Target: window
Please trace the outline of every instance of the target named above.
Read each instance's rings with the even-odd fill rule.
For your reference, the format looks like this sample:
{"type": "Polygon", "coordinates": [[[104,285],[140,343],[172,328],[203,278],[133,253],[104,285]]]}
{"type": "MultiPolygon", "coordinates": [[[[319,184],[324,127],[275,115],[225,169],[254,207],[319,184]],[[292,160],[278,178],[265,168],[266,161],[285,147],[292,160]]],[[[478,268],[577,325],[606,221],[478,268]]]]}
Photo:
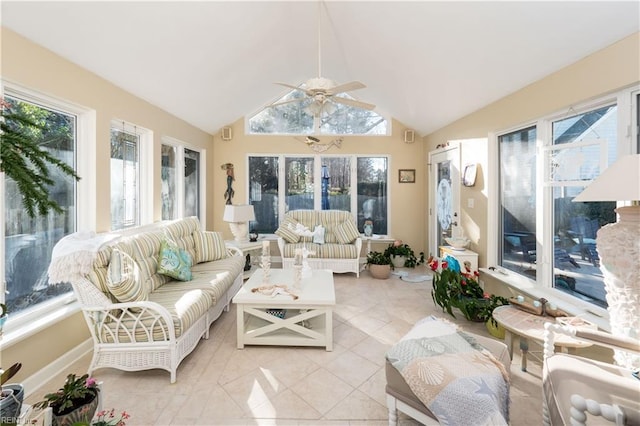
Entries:
{"type": "Polygon", "coordinates": [[[251,231],[259,233],[273,233],[279,225],[279,219],[286,211],[301,209],[329,209],[355,212],[359,229],[363,230],[364,220],[368,218],[373,220],[375,234],[388,234],[387,216],[388,157],[330,156],[317,156],[252,156],[248,157],[249,171],[249,203],[254,205],[256,219],[251,225],[251,231]],[[357,182],[357,191],[351,191],[352,182],[357,182]]]}
{"type": "Polygon", "coordinates": [[[629,101],[622,102],[631,92],[625,91],[612,100],[573,108],[560,116],[541,119],[536,125],[498,135],[499,234],[497,263],[503,268],[536,281],[538,285],[554,288],[601,307],[606,307],[604,284],[595,243],[597,229],[616,220],[614,202],[593,202],[577,203],[571,202],[586,186],[621,155],[635,150],[637,142],[617,135],[621,120],[626,122],[632,116],[628,107],[623,108],[619,105],[630,105],[629,101]]]}
{"type": "Polygon", "coordinates": [[[111,177],[111,216],[112,230],[116,230],[140,225],[140,136],[136,129],[128,130],[123,122],[121,128],[111,128],[111,161],[110,165],[111,177]]]}
{"type": "MultiPolygon", "coordinates": [[[[330,102],[323,104],[320,114],[315,114],[310,110],[312,106],[312,99],[307,97],[299,90],[293,90],[274,103],[279,105],[269,106],[246,120],[248,124],[247,133],[256,134],[314,134],[387,135],[391,133],[389,121],[373,111],[347,105],[330,102]]],[[[340,94],[336,96],[348,99],[354,99],[346,94],[340,94]]]]}
{"type": "MultiPolygon", "coordinates": [[[[50,213],[46,216],[39,216],[33,219],[27,216],[22,205],[22,197],[15,182],[7,177],[3,180],[4,214],[4,234],[5,252],[2,258],[7,294],[0,294],[0,300],[5,299],[9,311],[13,314],[33,309],[38,305],[62,295],[70,294],[71,288],[69,284],[49,285],[47,275],[53,247],[63,237],[77,230],[78,203],[75,179],[61,173],[54,167],[49,167],[54,184],[50,188],[50,195],[64,209],[63,213],[50,213]]],[[[22,112],[43,128],[31,129],[31,133],[41,147],[77,170],[78,118],[77,111],[71,111],[46,99],[7,89],[4,99],[14,111],[22,112]]]]}
{"type": "Polygon", "coordinates": [[[162,219],[169,220],[183,217],[196,216],[200,218],[201,182],[200,169],[201,153],[185,147],[183,143],[172,138],[164,137],[161,149],[161,185],[162,219]],[[184,170],[184,174],[179,174],[176,170],[184,170]]]}

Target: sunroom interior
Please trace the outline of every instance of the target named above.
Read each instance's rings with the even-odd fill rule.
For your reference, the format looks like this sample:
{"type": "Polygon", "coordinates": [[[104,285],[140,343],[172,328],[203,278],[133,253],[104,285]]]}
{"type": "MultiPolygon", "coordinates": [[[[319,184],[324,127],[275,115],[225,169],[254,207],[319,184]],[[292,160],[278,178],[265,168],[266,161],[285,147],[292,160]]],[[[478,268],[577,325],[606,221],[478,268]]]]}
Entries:
{"type": "Polygon", "coordinates": [[[569,201],[616,158],[640,152],[640,10],[637,2],[451,2],[212,2],[176,3],[2,2],[2,83],[4,100],[35,105],[57,113],[74,133],[73,162],[81,179],[69,193],[55,193],[72,211],[62,218],[28,219],[2,177],[3,249],[0,271],[5,278],[6,293],[0,296],[13,310],[2,334],[0,365],[24,364],[16,379],[36,386],[46,375],[91,350],[87,327],[69,289],[34,301],[34,288],[47,288],[45,271],[29,271],[32,255],[23,250],[51,227],[61,229],[39,248],[45,261],[57,239],[73,231],[103,231],[196,215],[205,228],[234,238],[223,218],[228,175],[223,165],[233,163],[233,204],[253,204],[264,208],[252,230],[270,236],[287,210],[300,208],[323,209],[320,185],[323,165],[336,164],[349,170],[332,201],[353,212],[361,232],[367,206],[349,186],[384,183],[383,212],[374,223],[374,233],[405,241],[417,252],[439,256],[441,222],[436,221],[437,163],[451,154],[461,181],[466,166],[473,166],[475,179],[470,185],[456,184],[457,212],[453,234],[467,237],[478,261],[484,288],[506,296],[521,293],[536,297],[557,298],[564,308],[610,331],[595,241],[596,228],[616,220],[613,203],[594,203],[588,215],[569,201]],[[312,118],[312,124],[262,128],[250,123],[271,105],[297,93],[274,82],[297,86],[321,74],[343,83],[359,79],[368,87],[349,93],[350,99],[372,103],[375,126],[320,125],[303,105],[294,111],[312,118]],[[114,158],[122,158],[120,183],[126,190],[126,146],[140,145],[137,210],[113,205],[114,158]],[[598,167],[576,184],[572,159],[585,153],[598,167]],[[167,160],[186,171],[169,191],[166,186],[167,160]],[[288,191],[301,190],[307,195],[299,205],[284,203],[288,191]],[[560,170],[554,176],[541,176],[545,157],[560,170]],[[312,177],[294,184],[296,167],[303,167],[312,177]],[[377,169],[375,177],[360,177],[359,164],[377,169]],[[413,171],[413,181],[404,182],[400,171],[413,171]],[[124,151],[113,156],[116,138],[124,151]],[[565,152],[552,146],[573,143],[565,152]],[[279,182],[266,182],[277,173],[279,182]],[[310,145],[308,135],[319,140],[310,145]]]}

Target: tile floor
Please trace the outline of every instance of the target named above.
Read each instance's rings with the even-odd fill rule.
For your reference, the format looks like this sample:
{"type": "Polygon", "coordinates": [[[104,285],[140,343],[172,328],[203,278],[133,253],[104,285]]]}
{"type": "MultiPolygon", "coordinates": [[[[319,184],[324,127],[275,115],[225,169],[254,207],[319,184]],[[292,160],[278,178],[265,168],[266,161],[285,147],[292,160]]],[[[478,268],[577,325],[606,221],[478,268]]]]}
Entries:
{"type": "MultiPolygon", "coordinates": [[[[462,317],[454,320],[435,307],[430,295],[431,281],[416,283],[404,282],[395,275],[387,280],[375,280],[365,270],[357,280],[353,274],[338,274],[334,275],[337,304],[334,313],[334,350],[330,353],[321,348],[303,348],[248,346],[241,350],[236,349],[235,307],[222,315],[212,326],[210,339],[202,341],[179,367],[176,384],[169,384],[169,374],[161,370],[126,372],[113,369],[96,370],[94,376],[103,383],[103,407],[126,411],[132,416],[126,425],[254,425],[258,424],[311,425],[387,425],[388,417],[385,401],[384,355],[386,350],[412,327],[417,320],[431,314],[446,317],[460,324],[465,330],[487,335],[484,325],[465,321],[462,317]]],[[[541,364],[533,359],[526,373],[520,371],[520,354],[514,354],[511,370],[511,424],[520,426],[541,425],[541,364]]],[[[61,386],[68,372],[84,373],[91,359],[88,354],[49,382],[26,402],[33,402],[61,386]]],[[[411,426],[419,423],[401,415],[401,424],[411,426]]],[[[407,270],[412,274],[426,274],[426,269],[407,270]]]]}

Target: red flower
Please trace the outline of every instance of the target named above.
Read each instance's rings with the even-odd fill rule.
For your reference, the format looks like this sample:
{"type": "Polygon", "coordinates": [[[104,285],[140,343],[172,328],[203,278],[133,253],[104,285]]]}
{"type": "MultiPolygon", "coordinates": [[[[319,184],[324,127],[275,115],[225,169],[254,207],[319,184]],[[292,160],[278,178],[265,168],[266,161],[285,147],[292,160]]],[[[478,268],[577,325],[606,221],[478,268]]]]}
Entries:
{"type": "Polygon", "coordinates": [[[442,262],[442,269],[447,269],[448,267],[448,262],[444,260],[442,262]]]}
{"type": "Polygon", "coordinates": [[[432,271],[436,271],[438,268],[438,261],[435,259],[434,259],[429,262],[429,267],[430,267],[432,271]]]}

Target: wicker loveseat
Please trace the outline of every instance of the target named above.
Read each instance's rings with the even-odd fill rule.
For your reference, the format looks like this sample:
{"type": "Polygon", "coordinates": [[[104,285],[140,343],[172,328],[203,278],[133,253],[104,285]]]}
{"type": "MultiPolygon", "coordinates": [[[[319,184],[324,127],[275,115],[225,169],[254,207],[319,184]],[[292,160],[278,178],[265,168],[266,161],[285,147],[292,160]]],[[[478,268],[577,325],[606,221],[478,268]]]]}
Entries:
{"type": "Polygon", "coordinates": [[[197,218],[193,217],[170,222],[163,222],[122,233],[108,233],[108,242],[100,245],[92,255],[93,264],[88,272],[70,280],[80,303],[94,342],[94,350],[89,373],[98,368],[109,367],[130,371],[159,368],[169,371],[171,383],[175,383],[178,364],[195,348],[201,338],[208,338],[210,325],[227,309],[232,298],[242,285],[243,255],[236,249],[226,247],[220,233],[203,232],[197,218]],[[158,259],[162,244],[168,240],[174,242],[176,246],[186,251],[193,260],[190,281],[178,281],[158,273],[158,259]],[[121,272],[133,280],[128,286],[115,291],[112,276],[121,272]]]}
{"type": "Polygon", "coordinates": [[[283,268],[289,268],[293,266],[296,249],[306,249],[312,253],[307,259],[310,267],[316,269],[328,269],[336,273],[354,272],[359,278],[359,259],[362,243],[354,218],[350,212],[334,210],[295,210],[287,213],[276,233],[278,237],[278,245],[282,258],[283,268]],[[306,227],[313,232],[319,224],[323,229],[323,235],[303,236],[295,232],[296,228],[306,227]]]}

